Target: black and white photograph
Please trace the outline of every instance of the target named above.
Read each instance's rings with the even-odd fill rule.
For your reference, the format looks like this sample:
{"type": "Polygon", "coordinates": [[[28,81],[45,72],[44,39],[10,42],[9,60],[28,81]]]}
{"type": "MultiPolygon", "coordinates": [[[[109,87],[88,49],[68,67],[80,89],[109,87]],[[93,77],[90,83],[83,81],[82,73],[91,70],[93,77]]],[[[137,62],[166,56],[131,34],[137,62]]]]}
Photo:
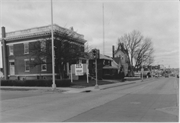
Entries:
{"type": "Polygon", "coordinates": [[[0,122],[179,122],[179,47],[180,43],[179,38],[180,34],[179,30],[180,14],[180,4],[179,0],[0,0],[0,122]]]}

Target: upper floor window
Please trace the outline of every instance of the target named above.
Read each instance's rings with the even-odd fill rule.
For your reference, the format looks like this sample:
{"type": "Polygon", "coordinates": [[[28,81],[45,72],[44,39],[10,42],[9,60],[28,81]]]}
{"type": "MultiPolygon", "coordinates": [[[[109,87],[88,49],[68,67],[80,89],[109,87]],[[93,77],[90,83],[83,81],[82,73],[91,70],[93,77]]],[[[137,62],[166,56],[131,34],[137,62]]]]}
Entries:
{"type": "Polygon", "coordinates": [[[124,58],[122,55],[121,59],[123,60],[124,58]]]}
{"type": "Polygon", "coordinates": [[[29,54],[29,43],[24,43],[24,54],[29,54]]]}
{"type": "Polygon", "coordinates": [[[9,45],[9,55],[14,55],[13,45],[9,45]]]}
{"type": "Polygon", "coordinates": [[[29,72],[30,70],[30,63],[29,59],[24,59],[25,67],[25,72],[29,72]]]}
{"type": "Polygon", "coordinates": [[[41,41],[40,44],[41,51],[45,52],[46,50],[46,41],[41,41]]]}

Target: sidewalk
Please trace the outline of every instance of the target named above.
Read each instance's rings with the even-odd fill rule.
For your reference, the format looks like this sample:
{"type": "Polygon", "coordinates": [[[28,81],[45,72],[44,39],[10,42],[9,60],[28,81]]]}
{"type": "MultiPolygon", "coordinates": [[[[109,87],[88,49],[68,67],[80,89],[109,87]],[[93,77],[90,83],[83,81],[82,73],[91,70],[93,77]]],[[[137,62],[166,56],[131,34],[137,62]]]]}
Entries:
{"type": "Polygon", "coordinates": [[[98,88],[95,88],[95,86],[87,87],[80,88],[66,87],[56,87],[56,90],[52,90],[52,87],[29,87],[13,86],[0,86],[0,89],[22,89],[37,90],[57,92],[61,92],[59,91],[61,90],[65,91],[62,93],[75,93],[88,92],[97,91],[106,89],[114,87],[126,85],[131,84],[133,84],[137,82],[139,82],[142,80],[129,81],[121,82],[114,80],[102,80],[105,81],[110,82],[114,82],[113,84],[109,84],[99,85],[98,88]]]}
{"type": "MultiPolygon", "coordinates": [[[[102,80],[105,81],[110,82],[114,82],[113,84],[109,84],[99,85],[98,89],[97,87],[96,89],[95,86],[80,88],[59,88],[59,87],[56,89],[67,90],[63,93],[74,93],[89,92],[103,90],[110,88],[121,86],[126,85],[133,84],[138,82],[142,82],[141,81],[139,77],[135,77],[130,79],[127,77],[128,80],[123,82],[119,82],[118,80],[102,80]],[[134,79],[136,80],[131,80],[134,79]]],[[[143,80],[146,81],[146,79],[143,80]]],[[[147,80],[149,80],[148,78],[147,80]]]]}

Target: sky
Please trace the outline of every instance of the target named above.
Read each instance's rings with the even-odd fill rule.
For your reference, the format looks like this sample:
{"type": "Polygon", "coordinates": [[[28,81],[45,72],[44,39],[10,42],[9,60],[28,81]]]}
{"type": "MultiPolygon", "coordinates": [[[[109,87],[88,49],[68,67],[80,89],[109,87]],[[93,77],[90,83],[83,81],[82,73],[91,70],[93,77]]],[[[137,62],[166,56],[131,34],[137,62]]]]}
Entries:
{"type": "MultiPolygon", "coordinates": [[[[85,40],[87,40],[87,43],[90,48],[96,48],[100,49],[100,52],[103,53],[103,3],[104,5],[104,43],[105,41],[104,54],[107,55],[112,56],[112,44],[117,48],[117,42],[120,37],[127,33],[130,33],[134,30],[140,31],[143,36],[146,37],[151,38],[155,50],[154,55],[155,58],[154,65],[162,64],[166,67],[177,68],[179,67],[179,2],[176,0],[141,0],[143,1],[127,0],[125,1],[119,0],[58,0],[53,0],[53,22],[58,25],[62,27],[68,28],[73,27],[76,32],[84,35],[85,40]]],[[[6,32],[8,32],[37,27],[49,25],[51,24],[51,7],[50,0],[0,0],[0,27],[4,26],[6,28],[6,32]]],[[[0,67],[2,66],[1,49],[0,50],[0,67]]]]}

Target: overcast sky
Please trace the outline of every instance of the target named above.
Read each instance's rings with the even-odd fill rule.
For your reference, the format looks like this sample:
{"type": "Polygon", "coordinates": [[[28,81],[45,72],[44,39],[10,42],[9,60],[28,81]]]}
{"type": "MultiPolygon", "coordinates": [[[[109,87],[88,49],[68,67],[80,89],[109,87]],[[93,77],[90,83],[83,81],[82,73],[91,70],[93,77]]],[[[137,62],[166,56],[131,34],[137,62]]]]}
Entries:
{"type": "MultiPolygon", "coordinates": [[[[143,36],[151,38],[152,40],[155,51],[155,64],[163,64],[167,67],[179,67],[179,2],[176,0],[169,0],[164,1],[160,0],[150,1],[135,1],[131,0],[127,1],[113,0],[100,1],[90,0],[53,0],[53,7],[54,23],[55,23],[62,27],[68,28],[73,27],[75,31],[79,33],[84,35],[90,47],[100,49],[101,54],[103,51],[103,26],[102,22],[103,15],[102,6],[104,2],[104,11],[105,45],[105,54],[111,56],[112,56],[112,45],[115,45],[115,48],[117,48],[117,40],[126,33],[130,33],[134,30],[137,30],[141,32],[143,36]]],[[[42,26],[49,25],[51,24],[51,18],[50,0],[0,0],[0,27],[5,26],[7,32],[25,29],[42,26]]],[[[2,65],[1,60],[0,62],[0,67],[2,65]]]]}

